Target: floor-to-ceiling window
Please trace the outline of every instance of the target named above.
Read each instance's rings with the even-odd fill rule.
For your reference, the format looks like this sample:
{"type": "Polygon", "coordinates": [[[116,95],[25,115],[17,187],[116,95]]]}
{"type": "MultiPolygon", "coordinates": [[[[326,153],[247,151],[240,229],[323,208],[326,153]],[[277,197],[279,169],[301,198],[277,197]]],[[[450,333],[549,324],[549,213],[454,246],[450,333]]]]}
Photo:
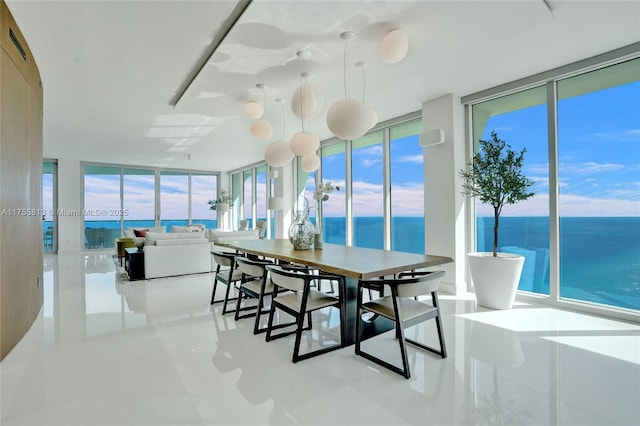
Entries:
{"type": "Polygon", "coordinates": [[[57,248],[57,234],[56,230],[57,226],[57,163],[54,161],[43,161],[42,189],[42,208],[43,248],[44,252],[56,252],[57,248]]]}
{"type": "Polygon", "coordinates": [[[425,243],[424,208],[424,172],[423,149],[419,143],[419,135],[422,131],[422,120],[416,120],[390,128],[390,179],[391,246],[391,250],[419,253],[424,253],[425,243]]]}
{"type": "Polygon", "coordinates": [[[187,225],[189,221],[189,177],[187,172],[162,171],[160,174],[160,222],[161,226],[181,225],[179,226],[187,225]]]}
{"type": "Polygon", "coordinates": [[[120,194],[121,186],[121,168],[101,165],[84,165],[84,212],[61,212],[66,215],[74,214],[84,215],[84,248],[90,249],[114,247],[114,241],[120,234],[120,222],[122,214],[122,207],[120,194]]]}
{"type": "Polygon", "coordinates": [[[197,223],[204,224],[207,228],[214,229],[217,227],[217,211],[211,210],[208,201],[217,198],[217,176],[209,174],[192,173],[190,185],[191,201],[191,223],[197,223]]]}
{"type": "MultiPolygon", "coordinates": [[[[616,64],[599,67],[590,60],[586,71],[583,62],[563,68],[556,78],[550,77],[555,71],[547,72],[540,86],[516,91],[509,85],[510,94],[472,104],[471,112],[474,142],[494,130],[516,149],[526,148],[524,173],[536,181],[534,198],[505,210],[500,226],[500,250],[525,254],[526,260],[519,289],[550,296],[553,303],[579,303],[583,309],[618,308],[640,311],[640,179],[640,59],[634,58],[616,64]],[[571,76],[566,70],[572,67],[576,70],[571,76]]],[[[477,205],[477,246],[479,250],[488,250],[490,246],[489,215],[484,206],[477,205]]]]}
{"type": "Polygon", "coordinates": [[[354,246],[380,249],[384,248],[384,218],[383,159],[383,131],[378,131],[366,135],[352,142],[352,197],[354,246]]]}
{"type": "Polygon", "coordinates": [[[123,207],[124,228],[138,228],[147,229],[155,226],[155,171],[147,169],[124,168],[122,177],[123,193],[122,197],[123,207]]]}
{"type": "Polygon", "coordinates": [[[322,203],[323,216],[323,237],[325,242],[335,244],[346,245],[346,198],[345,175],[346,166],[345,151],[345,141],[341,141],[336,143],[323,147],[321,153],[321,163],[322,181],[330,183],[339,189],[330,194],[328,199],[322,203]]]}
{"type": "Polygon", "coordinates": [[[266,221],[267,217],[267,168],[266,164],[256,167],[256,191],[255,189],[256,197],[256,220],[266,221]]]}
{"type": "Polygon", "coordinates": [[[254,188],[253,181],[254,169],[249,169],[242,172],[243,176],[243,197],[242,204],[243,208],[242,213],[242,219],[247,221],[247,228],[252,228],[253,226],[254,214],[253,216],[254,207],[253,200],[254,188]]]}
{"type": "MultiPolygon", "coordinates": [[[[268,166],[264,163],[259,165],[249,167],[245,169],[235,171],[231,173],[231,190],[234,200],[232,229],[239,229],[241,224],[240,220],[246,220],[247,229],[253,229],[257,227],[257,221],[267,221],[269,215],[267,214],[268,200],[268,196],[273,193],[272,180],[268,175],[268,166]]],[[[272,231],[273,222],[268,226],[272,231]]]]}
{"type": "MultiPolygon", "coordinates": [[[[492,131],[496,132],[499,138],[506,141],[516,152],[525,149],[524,174],[536,182],[531,189],[537,194],[534,198],[515,205],[506,205],[500,217],[499,232],[499,251],[525,255],[525,262],[519,285],[519,290],[549,295],[549,216],[547,108],[546,86],[537,87],[473,105],[473,147],[477,149],[479,140],[488,140],[492,131]]],[[[494,218],[492,208],[476,200],[476,230],[478,251],[492,251],[494,218]]]]}
{"type": "Polygon", "coordinates": [[[561,80],[557,82],[558,105],[558,150],[560,257],[560,297],[622,308],[640,309],[640,58],[561,80]]]}
{"type": "Polygon", "coordinates": [[[149,228],[157,225],[156,218],[160,218],[160,225],[171,231],[171,225],[185,225],[189,223],[203,223],[208,227],[213,228],[217,225],[212,218],[215,214],[209,210],[208,200],[215,198],[218,175],[214,173],[183,171],[175,171],[93,164],[83,164],[84,200],[83,211],[75,212],[59,210],[60,214],[84,215],[84,249],[98,249],[114,246],[115,239],[119,237],[125,228],[149,228]]]}
{"type": "Polygon", "coordinates": [[[297,193],[305,196],[310,202],[311,219],[315,222],[317,205],[313,199],[313,192],[315,188],[315,175],[319,174],[322,182],[329,182],[341,189],[333,192],[322,204],[324,242],[374,248],[380,248],[419,253],[424,253],[424,229],[423,150],[419,143],[419,135],[422,130],[422,122],[415,113],[414,116],[381,124],[379,128],[354,141],[331,140],[324,143],[320,149],[321,167],[317,172],[305,173],[299,164],[297,168],[297,193]]]}

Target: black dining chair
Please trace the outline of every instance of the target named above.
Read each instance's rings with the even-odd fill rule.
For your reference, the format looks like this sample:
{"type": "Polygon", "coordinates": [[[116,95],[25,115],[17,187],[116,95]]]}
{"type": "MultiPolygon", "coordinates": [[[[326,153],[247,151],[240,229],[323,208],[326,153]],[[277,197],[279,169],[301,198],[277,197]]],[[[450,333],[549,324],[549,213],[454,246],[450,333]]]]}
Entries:
{"type": "Polygon", "coordinates": [[[230,298],[230,291],[232,287],[240,282],[243,274],[236,267],[235,254],[231,253],[214,252],[211,253],[216,264],[216,268],[214,282],[211,299],[211,305],[223,302],[222,315],[228,313],[227,309],[228,301],[237,300],[237,297],[230,298]],[[218,282],[220,282],[226,285],[225,296],[221,299],[215,300],[215,298],[218,282]]]}
{"type": "Polygon", "coordinates": [[[273,285],[267,280],[268,272],[266,267],[274,264],[270,260],[262,259],[249,259],[248,257],[236,256],[237,269],[243,274],[240,282],[238,299],[236,303],[235,320],[255,316],[254,330],[254,334],[265,332],[268,328],[260,326],[261,315],[270,312],[264,308],[265,306],[265,299],[273,293],[273,285]],[[257,305],[243,304],[244,299],[257,299],[257,305]],[[242,313],[248,311],[250,313],[242,313]]]}
{"type": "Polygon", "coordinates": [[[346,323],[345,303],[343,299],[345,295],[345,283],[343,277],[322,272],[317,274],[304,271],[287,270],[280,266],[266,266],[270,274],[270,279],[274,286],[274,290],[267,328],[266,342],[295,333],[296,335],[292,359],[293,363],[344,347],[344,330],[346,323]],[[300,347],[303,331],[313,329],[312,312],[326,308],[337,308],[340,312],[340,336],[337,343],[304,353],[300,355],[300,347]],[[337,282],[339,287],[338,296],[328,294],[312,288],[313,283],[321,280],[337,282]],[[280,310],[294,317],[294,323],[274,324],[276,310],[280,310]],[[272,330],[291,325],[296,325],[295,330],[274,335],[272,330]],[[304,326],[306,317],[307,327],[304,326]]]}
{"type": "Polygon", "coordinates": [[[410,370],[408,361],[406,343],[409,343],[419,348],[440,355],[443,359],[447,356],[437,292],[441,280],[445,273],[443,270],[433,272],[411,272],[399,274],[398,278],[367,280],[360,281],[358,287],[356,319],[356,335],[355,354],[367,359],[402,375],[406,378],[410,378],[410,370]],[[378,334],[375,330],[369,335],[364,336],[364,325],[370,325],[380,318],[394,321],[396,338],[400,348],[403,367],[400,368],[362,349],[362,342],[378,334]],[[428,346],[423,343],[405,337],[404,330],[431,319],[435,319],[439,342],[439,349],[428,346]],[[382,286],[389,286],[391,294],[363,303],[363,289],[382,290],[382,286]],[[416,298],[422,295],[431,295],[431,304],[416,298]],[[374,316],[365,320],[362,315],[370,312],[374,316]]]}

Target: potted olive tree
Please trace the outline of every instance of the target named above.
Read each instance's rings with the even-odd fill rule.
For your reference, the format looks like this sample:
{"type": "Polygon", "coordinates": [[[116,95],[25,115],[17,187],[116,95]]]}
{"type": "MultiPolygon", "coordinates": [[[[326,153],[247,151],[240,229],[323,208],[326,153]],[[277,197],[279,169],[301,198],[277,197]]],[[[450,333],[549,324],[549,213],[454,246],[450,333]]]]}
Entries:
{"type": "Polygon", "coordinates": [[[493,253],[476,252],[467,254],[472,280],[475,288],[478,305],[494,309],[510,309],[514,301],[524,262],[524,256],[498,252],[499,232],[499,220],[503,207],[508,204],[515,204],[536,195],[530,189],[534,182],[522,174],[522,169],[526,148],[517,153],[505,141],[500,139],[494,130],[489,141],[479,140],[480,149],[467,164],[467,169],[459,171],[463,182],[463,194],[478,198],[482,203],[490,205],[493,209],[494,216],[493,239],[493,253]]]}

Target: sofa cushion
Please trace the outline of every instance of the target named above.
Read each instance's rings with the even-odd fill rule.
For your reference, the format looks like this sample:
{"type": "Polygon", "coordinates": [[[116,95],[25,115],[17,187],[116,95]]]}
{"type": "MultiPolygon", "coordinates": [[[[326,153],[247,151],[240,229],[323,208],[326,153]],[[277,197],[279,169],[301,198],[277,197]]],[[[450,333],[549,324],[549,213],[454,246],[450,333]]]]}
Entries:
{"type": "Polygon", "coordinates": [[[166,240],[189,239],[193,238],[196,239],[204,239],[204,232],[194,232],[190,233],[186,232],[182,233],[156,233],[151,231],[147,233],[145,239],[145,245],[156,245],[157,240],[166,240]]]}
{"type": "Polygon", "coordinates": [[[237,240],[258,239],[259,235],[259,229],[250,229],[252,230],[236,231],[208,230],[208,237],[209,241],[213,242],[230,241],[237,240]]]}
{"type": "Polygon", "coordinates": [[[159,246],[172,245],[180,245],[203,244],[209,244],[208,240],[204,238],[183,238],[179,239],[157,239],[155,245],[159,246]]]}
{"type": "Polygon", "coordinates": [[[201,232],[205,230],[205,225],[203,224],[192,224],[190,225],[183,226],[177,225],[172,225],[169,233],[193,232],[201,232]]]}

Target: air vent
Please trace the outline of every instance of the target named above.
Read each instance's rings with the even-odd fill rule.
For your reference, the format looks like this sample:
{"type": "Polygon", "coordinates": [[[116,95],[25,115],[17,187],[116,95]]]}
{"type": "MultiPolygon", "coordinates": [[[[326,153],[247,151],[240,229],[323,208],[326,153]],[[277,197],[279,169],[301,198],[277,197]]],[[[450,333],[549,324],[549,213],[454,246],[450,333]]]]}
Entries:
{"type": "Polygon", "coordinates": [[[12,29],[10,28],[9,30],[11,39],[20,53],[24,60],[26,61],[27,57],[26,52],[20,43],[18,39],[12,29]]]}

